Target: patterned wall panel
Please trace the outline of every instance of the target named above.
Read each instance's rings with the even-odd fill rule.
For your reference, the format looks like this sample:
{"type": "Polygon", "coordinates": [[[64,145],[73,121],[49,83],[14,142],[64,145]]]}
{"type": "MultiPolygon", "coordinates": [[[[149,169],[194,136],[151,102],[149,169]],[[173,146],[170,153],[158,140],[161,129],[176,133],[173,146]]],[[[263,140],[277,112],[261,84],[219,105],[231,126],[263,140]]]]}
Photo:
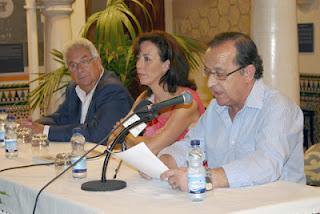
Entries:
{"type": "Polygon", "coordinates": [[[17,119],[26,118],[29,116],[30,112],[28,101],[29,85],[28,83],[24,83],[20,84],[1,84],[0,87],[0,108],[4,108],[7,112],[15,115],[17,119]]]}
{"type": "Polygon", "coordinates": [[[249,34],[250,32],[250,14],[251,0],[196,0],[198,1],[190,0],[173,0],[173,17],[174,31],[187,35],[207,43],[215,34],[225,31],[240,31],[249,34]]]}
{"type": "MultiPolygon", "coordinates": [[[[172,0],[173,18],[173,31],[181,34],[186,35],[198,40],[204,44],[208,42],[218,33],[226,31],[239,31],[250,35],[250,24],[251,2],[250,0],[172,0]]],[[[210,92],[207,87],[207,80],[201,75],[199,71],[192,71],[191,78],[194,79],[197,85],[200,96],[205,105],[208,105],[212,97],[210,92]]]]}
{"type": "MultiPolygon", "coordinates": [[[[316,143],[320,142],[320,107],[319,109],[320,103],[320,75],[302,74],[300,74],[300,104],[301,108],[310,111],[314,112],[313,122],[314,126],[313,128],[314,136],[314,142],[316,143]]],[[[310,129],[309,125],[310,123],[306,120],[308,119],[309,120],[311,118],[305,118],[305,126],[309,131],[310,129]]]]}

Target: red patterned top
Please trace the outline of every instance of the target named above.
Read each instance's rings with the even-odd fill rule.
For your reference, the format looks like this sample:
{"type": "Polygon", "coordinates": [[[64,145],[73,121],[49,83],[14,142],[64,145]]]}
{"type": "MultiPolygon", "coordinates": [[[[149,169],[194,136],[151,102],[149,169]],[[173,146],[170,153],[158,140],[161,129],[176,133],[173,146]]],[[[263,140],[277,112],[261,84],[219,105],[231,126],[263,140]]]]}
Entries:
{"type": "MultiPolygon", "coordinates": [[[[164,127],[169,118],[170,118],[172,111],[170,111],[159,115],[154,119],[148,123],[143,135],[143,136],[147,136],[151,137],[155,135],[162,127],[164,127]]],[[[197,92],[189,88],[187,88],[183,91],[185,92],[189,92],[192,96],[194,101],[196,101],[198,105],[198,110],[201,116],[204,113],[205,109],[203,105],[197,92]]],[[[179,137],[177,140],[183,139],[185,135],[188,131],[189,129],[187,128],[179,137]]],[[[171,109],[173,110],[176,108],[174,107],[171,109]]]]}

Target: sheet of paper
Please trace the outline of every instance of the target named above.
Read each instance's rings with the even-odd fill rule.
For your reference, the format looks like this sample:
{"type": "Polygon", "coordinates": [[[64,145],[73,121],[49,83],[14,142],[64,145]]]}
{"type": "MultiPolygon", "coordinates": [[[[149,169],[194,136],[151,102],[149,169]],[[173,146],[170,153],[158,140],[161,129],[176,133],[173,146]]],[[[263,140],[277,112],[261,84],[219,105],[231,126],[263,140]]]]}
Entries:
{"type": "Polygon", "coordinates": [[[160,178],[160,174],[168,169],[155,155],[151,152],[145,144],[145,143],[141,142],[135,146],[125,151],[118,153],[114,153],[115,156],[121,159],[126,162],[140,171],[153,178],[160,178]]]}

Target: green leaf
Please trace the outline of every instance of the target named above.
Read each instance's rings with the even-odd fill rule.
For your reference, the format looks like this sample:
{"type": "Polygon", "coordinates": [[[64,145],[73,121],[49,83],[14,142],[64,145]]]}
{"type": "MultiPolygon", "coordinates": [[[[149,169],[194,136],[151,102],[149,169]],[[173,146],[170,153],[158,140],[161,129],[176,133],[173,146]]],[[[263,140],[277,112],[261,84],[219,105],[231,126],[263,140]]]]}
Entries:
{"type": "Polygon", "coordinates": [[[0,191],[0,195],[8,195],[6,192],[0,191]]]}
{"type": "Polygon", "coordinates": [[[31,110],[33,110],[38,106],[42,106],[46,109],[47,109],[50,102],[50,100],[53,94],[61,89],[66,87],[66,84],[62,85],[60,84],[64,78],[70,76],[70,74],[64,64],[63,56],[61,52],[57,50],[52,50],[51,53],[56,61],[60,62],[62,66],[59,68],[49,73],[38,73],[38,78],[37,78],[29,83],[38,82],[39,82],[39,85],[33,90],[29,93],[29,95],[28,99],[30,104],[31,110]]]}
{"type": "MultiPolygon", "coordinates": [[[[137,18],[126,4],[124,0],[106,0],[106,8],[91,15],[87,20],[80,33],[81,37],[87,37],[90,29],[95,27],[95,41],[93,41],[99,52],[104,68],[115,72],[126,87],[135,79],[135,69],[136,60],[133,54],[132,45],[133,41],[142,30],[139,20],[137,18]]],[[[31,82],[39,82],[39,86],[29,93],[29,102],[32,110],[38,106],[42,106],[46,109],[50,102],[52,95],[58,91],[64,90],[69,81],[63,81],[67,76],[70,80],[70,74],[64,63],[63,54],[58,50],[53,49],[50,53],[53,57],[53,60],[61,64],[61,67],[51,72],[37,74],[39,77],[31,82]]],[[[202,62],[201,57],[204,51],[204,47],[197,41],[188,37],[180,35],[173,35],[181,46],[186,55],[192,69],[198,69],[202,62]]],[[[138,0],[129,0],[140,8],[144,16],[146,23],[152,25],[152,19],[150,14],[146,7],[138,0]]],[[[154,6],[152,0],[145,0],[146,3],[152,7],[152,13],[156,11],[154,6]]]]}

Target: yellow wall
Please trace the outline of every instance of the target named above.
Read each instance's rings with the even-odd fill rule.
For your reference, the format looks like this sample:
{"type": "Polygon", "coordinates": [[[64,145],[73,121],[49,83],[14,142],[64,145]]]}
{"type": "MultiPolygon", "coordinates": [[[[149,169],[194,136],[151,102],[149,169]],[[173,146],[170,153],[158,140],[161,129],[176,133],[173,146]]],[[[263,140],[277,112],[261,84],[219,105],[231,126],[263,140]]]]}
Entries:
{"type": "MultiPolygon", "coordinates": [[[[249,34],[250,32],[250,14],[251,0],[172,0],[172,28],[173,32],[184,34],[205,43],[209,42],[217,33],[228,31],[240,31],[249,34]]],[[[191,76],[195,81],[198,87],[198,91],[204,104],[208,105],[212,97],[210,92],[207,87],[207,80],[201,75],[199,71],[193,71],[191,76]]]]}
{"type": "Polygon", "coordinates": [[[314,52],[312,53],[300,53],[299,56],[299,72],[302,73],[312,74],[316,74],[320,75],[320,45],[319,41],[320,37],[320,0],[310,0],[310,4],[302,5],[297,4],[297,18],[298,23],[313,23],[314,25],[314,52]]]}
{"type": "Polygon", "coordinates": [[[173,11],[173,31],[181,33],[203,41],[208,42],[215,34],[226,31],[240,31],[249,34],[250,32],[250,0],[196,0],[198,1],[190,0],[174,0],[172,9],[173,11]]]}

